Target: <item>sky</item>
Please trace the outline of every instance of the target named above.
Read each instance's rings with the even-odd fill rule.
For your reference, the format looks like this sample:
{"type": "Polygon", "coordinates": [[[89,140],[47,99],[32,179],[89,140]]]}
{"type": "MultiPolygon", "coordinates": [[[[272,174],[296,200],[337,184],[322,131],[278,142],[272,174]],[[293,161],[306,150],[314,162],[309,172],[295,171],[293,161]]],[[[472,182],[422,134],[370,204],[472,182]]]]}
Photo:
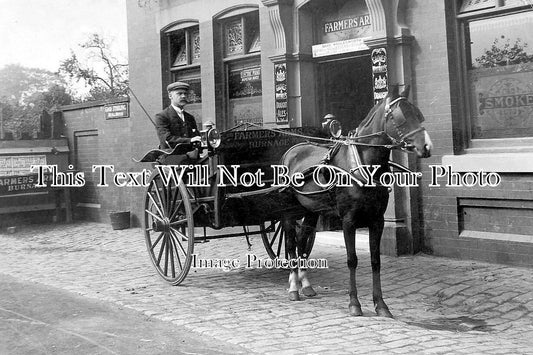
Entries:
{"type": "Polygon", "coordinates": [[[79,49],[78,44],[84,42],[92,32],[101,34],[110,41],[114,53],[117,57],[127,59],[127,53],[126,0],[0,0],[0,69],[7,64],[19,64],[26,67],[47,69],[54,72],[58,70],[60,61],[70,56],[70,49],[79,49]]]}

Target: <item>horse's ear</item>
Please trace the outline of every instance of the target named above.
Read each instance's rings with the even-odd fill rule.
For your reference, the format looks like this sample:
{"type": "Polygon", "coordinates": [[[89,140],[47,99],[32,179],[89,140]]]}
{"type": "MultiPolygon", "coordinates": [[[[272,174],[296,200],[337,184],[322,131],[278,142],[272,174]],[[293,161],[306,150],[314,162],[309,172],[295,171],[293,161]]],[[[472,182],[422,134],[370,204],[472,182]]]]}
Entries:
{"type": "Polygon", "coordinates": [[[411,85],[407,84],[404,89],[400,95],[401,97],[408,98],[410,90],[410,86],[411,85]]]}
{"type": "Polygon", "coordinates": [[[390,90],[390,94],[389,96],[393,99],[397,98],[399,95],[399,89],[398,85],[392,85],[390,90]]]}
{"type": "Polygon", "coordinates": [[[388,96],[386,96],[385,101],[385,110],[386,112],[389,111],[390,107],[391,98],[388,96]]]}

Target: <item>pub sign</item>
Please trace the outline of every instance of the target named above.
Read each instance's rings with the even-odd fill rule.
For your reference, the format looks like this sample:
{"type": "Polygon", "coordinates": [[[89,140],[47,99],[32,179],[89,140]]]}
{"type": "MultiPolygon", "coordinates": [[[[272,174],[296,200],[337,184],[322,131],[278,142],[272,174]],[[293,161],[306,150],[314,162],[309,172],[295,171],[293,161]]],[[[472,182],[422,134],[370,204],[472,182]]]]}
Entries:
{"type": "Polygon", "coordinates": [[[275,65],[274,69],[275,77],[275,99],[276,121],[277,124],[287,124],[289,120],[288,119],[288,113],[287,72],[286,63],[279,63],[275,65]]]}

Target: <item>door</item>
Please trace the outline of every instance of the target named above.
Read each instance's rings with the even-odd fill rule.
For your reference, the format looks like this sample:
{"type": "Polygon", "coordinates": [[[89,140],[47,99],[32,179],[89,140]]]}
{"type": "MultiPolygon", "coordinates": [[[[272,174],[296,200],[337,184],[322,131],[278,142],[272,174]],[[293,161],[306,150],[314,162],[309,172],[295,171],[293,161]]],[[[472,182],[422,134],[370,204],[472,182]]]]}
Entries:
{"type": "Polygon", "coordinates": [[[326,61],[318,64],[319,76],[318,96],[319,98],[319,115],[323,116],[329,113],[335,115],[337,120],[341,122],[344,135],[350,130],[355,129],[366,116],[373,106],[373,94],[372,75],[370,54],[343,59],[326,61]]]}

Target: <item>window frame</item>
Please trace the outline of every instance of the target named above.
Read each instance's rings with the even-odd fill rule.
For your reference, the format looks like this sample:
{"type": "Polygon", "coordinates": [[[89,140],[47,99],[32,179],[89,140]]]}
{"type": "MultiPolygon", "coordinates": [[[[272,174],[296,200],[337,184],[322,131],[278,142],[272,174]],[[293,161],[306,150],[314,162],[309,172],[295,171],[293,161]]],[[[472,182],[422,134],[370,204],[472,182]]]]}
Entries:
{"type": "MultiPolygon", "coordinates": [[[[200,79],[200,89],[201,87],[201,44],[200,42],[199,57],[195,60],[193,57],[194,44],[192,40],[192,34],[197,32],[200,40],[201,33],[198,21],[188,20],[183,20],[169,25],[161,30],[161,48],[163,107],[168,106],[170,103],[166,89],[167,85],[172,82],[194,80],[200,79]],[[173,66],[178,53],[174,53],[173,44],[173,37],[184,36],[186,60],[184,64],[173,66]]],[[[201,119],[201,91],[199,94],[200,101],[189,103],[189,109],[195,111],[195,117],[199,122],[201,119]]]]}
{"type": "Polygon", "coordinates": [[[482,19],[488,19],[526,12],[533,11],[533,6],[526,4],[517,4],[507,0],[511,4],[507,5],[505,0],[493,0],[494,6],[490,8],[486,8],[459,13],[463,0],[453,0],[453,11],[456,23],[456,37],[459,43],[456,47],[458,51],[459,71],[459,81],[460,85],[458,98],[458,102],[460,106],[459,113],[464,119],[460,120],[460,126],[462,141],[462,149],[464,153],[485,153],[489,151],[504,152],[511,152],[517,149],[521,151],[527,150],[533,152],[533,135],[529,137],[507,137],[485,138],[473,138],[473,131],[472,100],[470,88],[469,71],[472,60],[469,45],[466,40],[469,40],[468,30],[470,22],[482,19]]]}
{"type": "MultiPolygon", "coordinates": [[[[258,50],[251,51],[255,37],[254,32],[249,30],[251,28],[259,32],[259,43],[261,43],[260,18],[259,8],[253,8],[248,11],[244,11],[217,19],[219,31],[218,37],[221,45],[219,54],[221,59],[222,71],[222,78],[224,85],[224,95],[223,99],[224,113],[224,121],[221,126],[226,129],[234,127],[231,108],[231,102],[235,99],[230,99],[230,73],[232,69],[240,65],[253,67],[258,66],[261,70],[261,84],[263,74],[261,56],[262,51],[260,46],[258,50]],[[243,48],[242,53],[232,54],[227,54],[226,36],[227,24],[240,20],[242,28],[242,36],[243,48]],[[257,22],[254,26],[249,24],[254,16],[257,22]]],[[[262,103],[262,92],[261,95],[254,96],[256,101],[259,96],[262,103]]],[[[263,119],[261,113],[261,120],[263,119]]],[[[260,108],[262,110],[262,104],[260,108]]]]}

